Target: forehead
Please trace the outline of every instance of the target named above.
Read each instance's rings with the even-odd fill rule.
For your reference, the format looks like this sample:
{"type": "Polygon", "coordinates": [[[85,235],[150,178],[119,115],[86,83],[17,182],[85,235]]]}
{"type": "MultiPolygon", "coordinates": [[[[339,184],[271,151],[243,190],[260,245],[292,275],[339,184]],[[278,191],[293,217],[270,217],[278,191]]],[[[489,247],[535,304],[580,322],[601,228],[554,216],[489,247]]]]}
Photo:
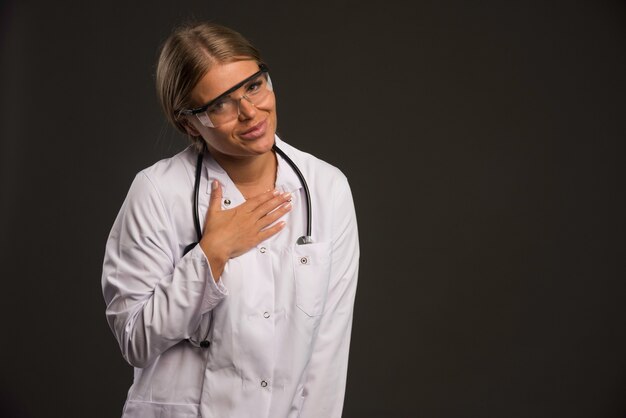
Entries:
{"type": "Polygon", "coordinates": [[[196,105],[201,105],[218,96],[240,82],[258,71],[259,67],[255,60],[243,60],[214,65],[201,79],[191,92],[191,99],[196,105]]]}

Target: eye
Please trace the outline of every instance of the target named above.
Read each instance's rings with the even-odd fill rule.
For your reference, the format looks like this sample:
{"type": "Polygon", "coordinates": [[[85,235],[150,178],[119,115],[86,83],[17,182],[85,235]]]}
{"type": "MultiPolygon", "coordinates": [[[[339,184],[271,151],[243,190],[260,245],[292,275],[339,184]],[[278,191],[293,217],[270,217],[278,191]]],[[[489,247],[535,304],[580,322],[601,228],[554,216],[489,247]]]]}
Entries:
{"type": "Polygon", "coordinates": [[[224,112],[227,105],[227,104],[226,100],[219,100],[210,106],[207,110],[208,113],[212,114],[216,114],[224,112]]]}
{"type": "Polygon", "coordinates": [[[247,94],[254,94],[260,90],[264,83],[263,84],[263,79],[259,79],[251,83],[247,88],[247,94]]]}

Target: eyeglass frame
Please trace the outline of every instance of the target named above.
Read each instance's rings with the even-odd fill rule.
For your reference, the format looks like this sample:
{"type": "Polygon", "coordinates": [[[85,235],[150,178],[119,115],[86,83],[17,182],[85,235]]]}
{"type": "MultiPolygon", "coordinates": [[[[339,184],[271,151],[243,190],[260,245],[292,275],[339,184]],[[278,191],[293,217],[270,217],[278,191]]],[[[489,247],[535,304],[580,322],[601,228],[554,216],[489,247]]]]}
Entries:
{"type": "Polygon", "coordinates": [[[268,73],[269,69],[265,63],[259,63],[259,71],[258,71],[235,85],[219,95],[204,105],[196,108],[190,109],[184,109],[179,111],[178,114],[187,116],[194,115],[205,112],[209,107],[230,94],[234,92],[250,81],[254,79],[260,75],[264,73],[268,73]]]}

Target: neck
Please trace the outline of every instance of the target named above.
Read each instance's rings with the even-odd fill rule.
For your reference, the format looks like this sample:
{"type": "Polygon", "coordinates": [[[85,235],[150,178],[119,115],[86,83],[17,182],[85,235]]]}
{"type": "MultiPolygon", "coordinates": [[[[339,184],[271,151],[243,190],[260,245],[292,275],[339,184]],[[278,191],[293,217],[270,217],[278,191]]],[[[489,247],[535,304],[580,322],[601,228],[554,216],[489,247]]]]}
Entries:
{"type": "Polygon", "coordinates": [[[276,180],[277,161],[274,152],[270,151],[258,156],[239,158],[227,156],[219,153],[212,153],[213,157],[220,165],[238,187],[251,188],[262,187],[266,189],[273,187],[276,180]]]}

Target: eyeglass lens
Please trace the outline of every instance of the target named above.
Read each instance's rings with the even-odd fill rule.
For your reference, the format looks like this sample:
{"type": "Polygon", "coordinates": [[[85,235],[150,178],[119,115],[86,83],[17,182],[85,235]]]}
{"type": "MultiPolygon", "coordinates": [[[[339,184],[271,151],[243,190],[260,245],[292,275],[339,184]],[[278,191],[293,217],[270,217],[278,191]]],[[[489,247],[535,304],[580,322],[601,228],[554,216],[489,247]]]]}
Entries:
{"type": "Polygon", "coordinates": [[[198,118],[205,126],[214,127],[230,122],[238,117],[240,112],[239,109],[241,100],[246,100],[256,106],[264,101],[272,90],[271,82],[267,73],[263,73],[247,83],[239,90],[228,96],[221,98],[214,103],[204,112],[196,114],[198,118]]]}

